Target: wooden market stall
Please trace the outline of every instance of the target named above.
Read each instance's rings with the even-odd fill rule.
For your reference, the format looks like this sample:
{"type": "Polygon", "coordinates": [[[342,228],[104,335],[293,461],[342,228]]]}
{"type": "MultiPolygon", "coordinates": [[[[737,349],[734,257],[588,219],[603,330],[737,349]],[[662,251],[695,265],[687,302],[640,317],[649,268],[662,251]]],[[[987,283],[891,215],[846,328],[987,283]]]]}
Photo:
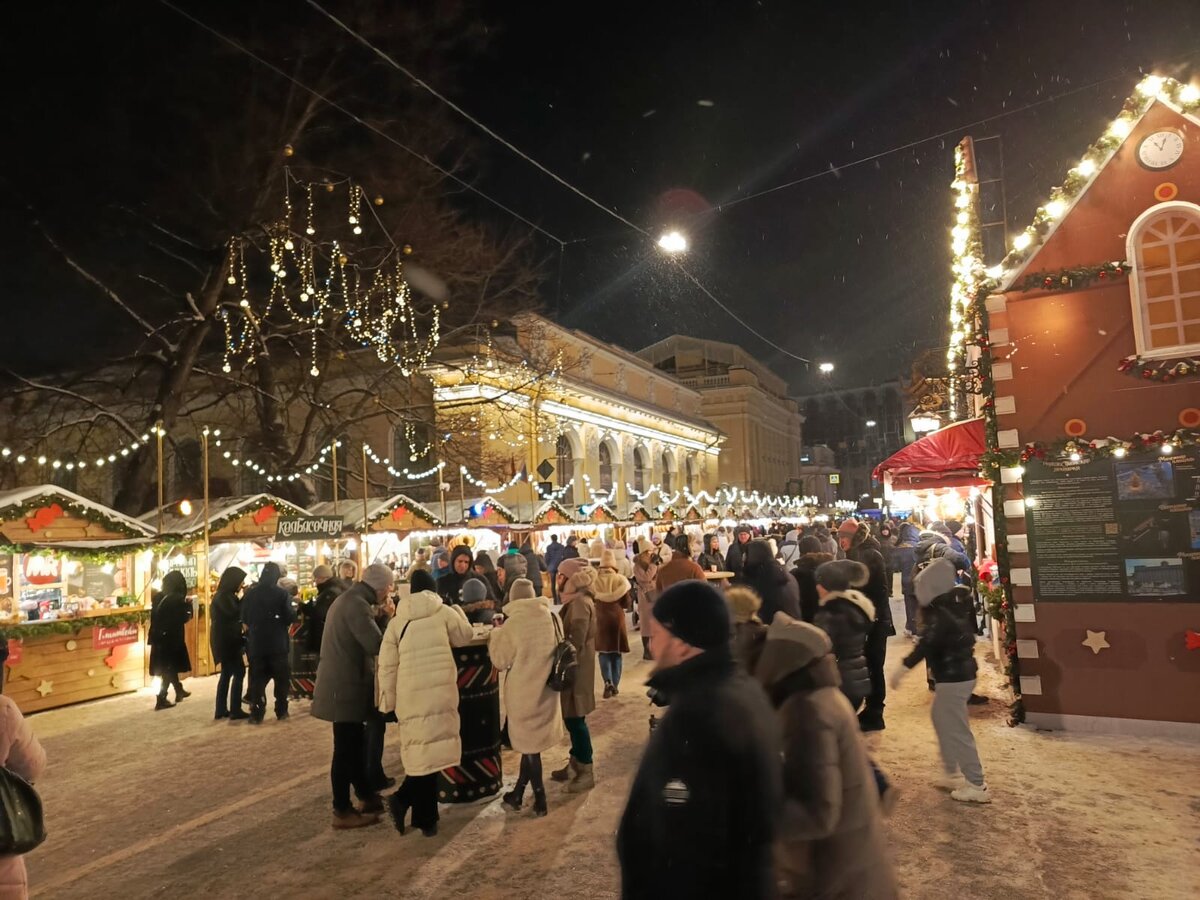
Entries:
{"type": "Polygon", "coordinates": [[[357,501],[322,502],[311,506],[311,514],[320,517],[339,515],[343,517],[344,532],[366,540],[366,549],[360,556],[366,565],[379,562],[390,564],[399,574],[408,570],[417,548],[411,545],[410,537],[444,528],[444,523],[430,509],[404,494],[396,494],[386,498],[369,498],[357,501]]]}
{"type": "MultiPolygon", "coordinates": [[[[267,561],[279,562],[302,588],[311,578],[311,573],[321,555],[323,544],[308,536],[297,538],[292,524],[313,519],[308,511],[285,500],[265,493],[246,496],[214,499],[209,501],[206,540],[204,510],[195,505],[182,510],[175,505],[162,510],[162,539],[178,548],[159,561],[160,575],[174,568],[181,571],[196,602],[196,614],[188,624],[185,635],[195,675],[208,675],[217,670],[210,651],[208,606],[222,571],[233,564],[247,571],[246,585],[252,584],[267,561]]],[[[140,518],[147,525],[158,525],[159,510],[153,510],[140,518]]]]}
{"type": "Polygon", "coordinates": [[[149,616],[149,580],[153,532],[138,521],[56,486],[44,485],[0,492],[0,626],[9,650],[3,689],[25,714],[136,690],[144,686],[145,627],[149,616]]]}

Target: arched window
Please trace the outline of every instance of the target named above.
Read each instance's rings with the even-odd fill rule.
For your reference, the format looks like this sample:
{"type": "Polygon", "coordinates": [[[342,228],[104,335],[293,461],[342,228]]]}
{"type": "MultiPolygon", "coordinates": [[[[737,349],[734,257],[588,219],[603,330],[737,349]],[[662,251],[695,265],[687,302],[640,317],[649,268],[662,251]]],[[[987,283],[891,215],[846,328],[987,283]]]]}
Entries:
{"type": "Polygon", "coordinates": [[[633,475],[633,485],[636,492],[643,493],[646,491],[648,478],[646,452],[643,447],[635,447],[633,459],[634,470],[633,475]]]}
{"type": "Polygon", "coordinates": [[[669,494],[672,490],[672,483],[671,460],[670,455],[668,451],[664,451],[662,455],[662,486],[663,492],[669,494]]]}
{"type": "MultiPolygon", "coordinates": [[[[556,483],[560,489],[567,485],[573,477],[573,453],[569,439],[564,435],[559,435],[556,442],[556,483]]],[[[569,506],[573,501],[573,487],[567,489],[560,501],[569,506]]]]}
{"type": "Polygon", "coordinates": [[[599,491],[606,493],[611,492],[613,485],[613,472],[611,451],[607,443],[601,443],[598,450],[599,468],[599,491]]]}
{"type": "Polygon", "coordinates": [[[1135,221],[1128,239],[1129,258],[1134,262],[1134,276],[1131,283],[1136,342],[1139,355],[1153,357],[1171,356],[1200,351],[1200,206],[1188,203],[1166,203],[1150,208],[1135,221]]]}

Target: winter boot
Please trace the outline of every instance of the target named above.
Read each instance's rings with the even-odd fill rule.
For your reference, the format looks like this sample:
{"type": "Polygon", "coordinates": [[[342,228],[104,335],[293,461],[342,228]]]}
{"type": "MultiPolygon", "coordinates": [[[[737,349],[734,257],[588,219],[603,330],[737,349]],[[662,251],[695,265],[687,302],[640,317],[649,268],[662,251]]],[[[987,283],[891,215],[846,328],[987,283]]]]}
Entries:
{"type": "Polygon", "coordinates": [[[402,796],[405,792],[403,788],[393,793],[388,799],[387,804],[388,812],[395,828],[401,835],[405,835],[405,821],[410,807],[406,796],[402,796]]]}
{"type": "Polygon", "coordinates": [[[518,811],[522,808],[524,791],[525,786],[519,782],[512,790],[504,794],[501,799],[503,804],[513,810],[518,811]]]}
{"type": "Polygon", "coordinates": [[[572,760],[575,770],[574,776],[566,786],[565,793],[581,793],[589,790],[593,788],[595,784],[592,764],[588,764],[576,763],[572,760]]]}
{"type": "Polygon", "coordinates": [[[534,791],[533,817],[543,817],[547,815],[548,811],[546,794],[544,790],[542,791],[534,791]]]}
{"type": "Polygon", "coordinates": [[[184,690],[181,686],[177,685],[175,688],[175,698],[177,703],[191,696],[191,692],[184,690]]]}
{"type": "Polygon", "coordinates": [[[167,700],[166,696],[158,696],[156,700],[155,711],[173,708],[175,704],[167,700]]]}
{"type": "Polygon", "coordinates": [[[861,732],[869,732],[885,730],[885,724],[882,711],[874,710],[864,710],[858,717],[859,724],[861,732]]]}
{"type": "Polygon", "coordinates": [[[575,771],[575,761],[573,757],[569,757],[566,765],[560,769],[551,771],[550,777],[553,781],[560,782],[566,782],[571,781],[575,771]]]}
{"type": "Polygon", "coordinates": [[[382,798],[378,794],[374,794],[361,800],[361,808],[360,810],[363,815],[369,815],[380,816],[384,811],[384,806],[382,798]]]}
{"type": "Polygon", "coordinates": [[[250,718],[250,714],[240,709],[232,710],[228,715],[228,718],[232,721],[238,721],[250,718]]]}
{"type": "Polygon", "coordinates": [[[351,829],[369,826],[378,823],[379,817],[375,815],[364,815],[352,809],[344,812],[334,811],[331,825],[335,829],[351,829]]]}
{"type": "Polygon", "coordinates": [[[610,683],[606,682],[603,693],[603,699],[608,699],[614,696],[614,686],[610,683]]]}

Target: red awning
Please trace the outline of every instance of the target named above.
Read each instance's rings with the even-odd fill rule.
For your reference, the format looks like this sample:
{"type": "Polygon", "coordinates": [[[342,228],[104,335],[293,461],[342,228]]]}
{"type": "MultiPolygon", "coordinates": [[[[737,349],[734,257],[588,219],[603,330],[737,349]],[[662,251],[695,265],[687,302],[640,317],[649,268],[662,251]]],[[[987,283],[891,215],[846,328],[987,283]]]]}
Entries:
{"type": "Polygon", "coordinates": [[[919,438],[876,466],[872,477],[881,481],[889,478],[893,487],[904,489],[924,487],[949,487],[988,484],[988,480],[979,476],[979,460],[986,451],[984,423],[982,417],[955,423],[919,438]]]}

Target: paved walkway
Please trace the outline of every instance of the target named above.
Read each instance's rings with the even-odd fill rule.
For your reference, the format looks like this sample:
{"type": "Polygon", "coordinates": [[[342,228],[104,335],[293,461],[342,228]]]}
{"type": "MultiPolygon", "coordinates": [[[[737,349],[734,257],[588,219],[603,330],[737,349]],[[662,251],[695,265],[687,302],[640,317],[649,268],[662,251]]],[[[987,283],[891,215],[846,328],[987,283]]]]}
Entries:
{"type": "MultiPolygon", "coordinates": [[[[441,834],[432,840],[412,832],[402,838],[388,825],[338,834],[329,829],[329,725],[308,718],[306,704],[296,704],[291,721],[251,726],[211,721],[215,677],[188,682],[194,696],[172,711],[152,712],[153,697],[133,695],[31,717],[49,754],[50,767],[40,786],[46,804],[50,839],[28,858],[33,896],[63,898],[182,896],[303,898],[382,896],[413,898],[606,898],[619,894],[613,835],[646,734],[649,708],[639,687],[648,669],[630,656],[621,696],[604,702],[589,720],[596,745],[598,786],[590,795],[569,799],[551,788],[550,815],[541,821],[506,812],[497,801],[443,809],[441,834]]],[[[924,682],[914,672],[888,704],[888,730],[871,738],[872,752],[904,792],[888,828],[904,896],[929,900],[1111,898],[1192,898],[1200,881],[1200,748],[1173,741],[1039,733],[1006,727],[1002,703],[975,710],[973,722],[995,801],[990,807],[963,807],[927,783],[938,767],[924,682]]],[[[384,762],[390,774],[400,774],[397,748],[389,745],[384,762]]],[[[995,675],[985,679],[980,690],[1000,697],[995,675]]],[[[908,643],[896,638],[889,663],[895,665],[908,643]]],[[[565,758],[563,751],[546,755],[547,770],[565,758]]]]}

